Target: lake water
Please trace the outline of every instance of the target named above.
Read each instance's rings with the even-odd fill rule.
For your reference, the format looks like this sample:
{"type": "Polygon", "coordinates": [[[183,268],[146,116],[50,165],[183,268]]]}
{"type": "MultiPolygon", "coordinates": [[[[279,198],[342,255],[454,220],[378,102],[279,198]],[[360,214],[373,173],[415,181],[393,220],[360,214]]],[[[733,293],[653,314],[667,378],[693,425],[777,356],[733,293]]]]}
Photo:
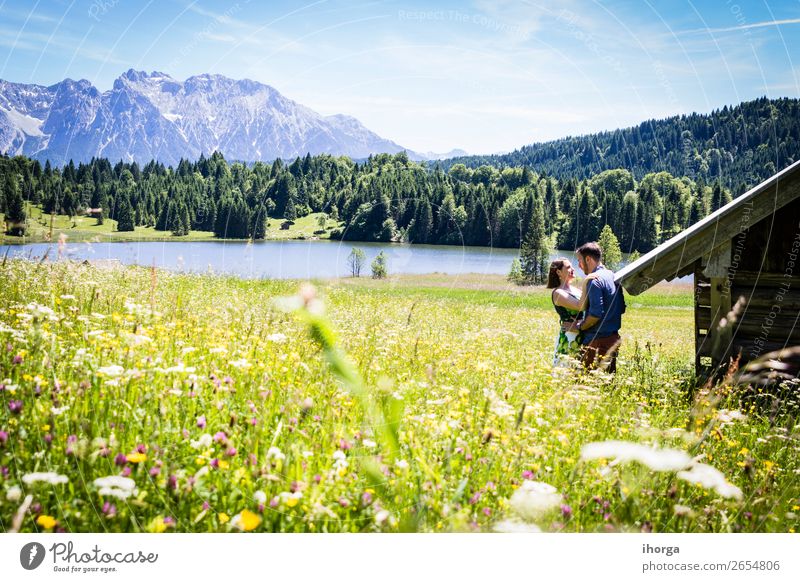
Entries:
{"type": "MultiPolygon", "coordinates": [[[[75,260],[116,260],[123,264],[152,266],[185,272],[211,272],[235,275],[245,278],[302,279],[342,277],[350,275],[347,259],[353,247],[364,250],[366,257],[361,275],[370,275],[370,263],[381,250],[387,255],[389,274],[421,274],[434,273],[457,274],[475,273],[482,274],[508,274],[513,259],[519,255],[516,249],[427,245],[292,240],[288,241],[266,241],[251,243],[235,241],[225,242],[157,242],[67,243],[62,256],[75,260]]],[[[38,259],[47,254],[47,260],[59,260],[58,244],[52,243],[36,243],[21,245],[0,245],[0,256],[23,257],[38,259]]],[[[582,275],[571,253],[563,251],[552,252],[552,258],[566,256],[571,259],[578,275],[582,275]]]]}
{"type": "MultiPolygon", "coordinates": [[[[513,258],[519,254],[515,249],[495,249],[480,247],[387,244],[332,241],[306,241],[214,242],[201,242],[67,243],[63,256],[76,260],[117,260],[121,263],[157,267],[187,272],[209,272],[231,274],[246,278],[296,279],[342,277],[350,275],[347,258],[353,247],[363,250],[366,255],[362,275],[370,275],[370,263],[382,249],[388,258],[388,269],[391,274],[421,274],[437,272],[451,274],[477,273],[486,274],[508,274],[513,258]]],[[[48,260],[58,260],[58,244],[39,243],[35,244],[0,246],[0,255],[19,256],[37,259],[48,253],[48,260]]]]}

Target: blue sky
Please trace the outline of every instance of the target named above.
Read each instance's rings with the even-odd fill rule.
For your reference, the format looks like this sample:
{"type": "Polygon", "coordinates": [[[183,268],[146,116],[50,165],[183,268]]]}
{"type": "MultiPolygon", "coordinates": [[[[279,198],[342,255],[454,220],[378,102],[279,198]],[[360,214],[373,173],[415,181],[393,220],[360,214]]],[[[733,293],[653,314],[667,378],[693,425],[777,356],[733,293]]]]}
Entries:
{"type": "Polygon", "coordinates": [[[800,1],[747,2],[742,0],[565,2],[482,0],[467,2],[368,1],[313,0],[296,2],[179,0],[0,1],[0,79],[48,85],[67,77],[87,79],[104,91],[126,69],[166,72],[179,80],[205,72],[260,81],[323,114],[343,113],[355,116],[375,132],[415,151],[464,149],[473,154],[505,151],[537,141],[631,125],[646,119],[713,109],[763,95],[800,97],[800,1]]]}

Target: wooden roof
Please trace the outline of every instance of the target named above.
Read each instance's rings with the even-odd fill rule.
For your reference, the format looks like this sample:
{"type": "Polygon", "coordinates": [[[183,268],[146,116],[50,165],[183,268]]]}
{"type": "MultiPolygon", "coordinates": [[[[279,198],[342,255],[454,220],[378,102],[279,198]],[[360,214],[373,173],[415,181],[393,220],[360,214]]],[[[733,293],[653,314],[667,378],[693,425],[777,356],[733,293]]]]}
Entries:
{"type": "Polygon", "coordinates": [[[715,248],[727,243],[739,233],[780,209],[800,195],[800,160],[786,168],[654,249],[616,273],[615,279],[630,295],[638,295],[662,280],[669,280],[689,273],[697,259],[710,254],[715,248]]]}

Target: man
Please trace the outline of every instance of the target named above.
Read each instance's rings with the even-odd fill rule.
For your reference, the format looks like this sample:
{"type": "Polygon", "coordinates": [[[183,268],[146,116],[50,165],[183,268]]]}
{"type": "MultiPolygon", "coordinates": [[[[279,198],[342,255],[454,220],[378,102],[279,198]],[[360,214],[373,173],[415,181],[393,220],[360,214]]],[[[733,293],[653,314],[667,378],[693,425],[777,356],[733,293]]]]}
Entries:
{"type": "Polygon", "coordinates": [[[582,319],[570,325],[566,331],[582,331],[581,361],[586,369],[603,367],[610,373],[616,373],[616,358],[621,339],[618,332],[621,326],[621,316],[625,311],[625,303],[622,288],[615,285],[613,272],[602,265],[602,252],[597,242],[590,242],[583,245],[575,251],[580,267],[586,275],[594,274],[594,278],[589,282],[587,306],[582,319]]]}

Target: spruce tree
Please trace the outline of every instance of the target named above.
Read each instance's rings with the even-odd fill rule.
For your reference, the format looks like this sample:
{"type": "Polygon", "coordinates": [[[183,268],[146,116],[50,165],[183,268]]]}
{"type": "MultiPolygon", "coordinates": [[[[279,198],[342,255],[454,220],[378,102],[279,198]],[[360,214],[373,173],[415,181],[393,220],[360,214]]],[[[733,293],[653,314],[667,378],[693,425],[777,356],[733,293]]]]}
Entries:
{"type": "Polygon", "coordinates": [[[250,228],[251,238],[254,240],[263,240],[266,238],[267,230],[267,214],[265,205],[261,202],[254,210],[252,214],[250,228]]]}
{"type": "Polygon", "coordinates": [[[117,221],[117,231],[122,232],[130,232],[134,231],[134,213],[127,193],[121,193],[118,200],[117,221]]]}
{"type": "Polygon", "coordinates": [[[545,284],[548,272],[549,248],[549,240],[546,235],[542,200],[537,196],[534,201],[530,223],[520,250],[520,260],[523,277],[528,284],[545,284]]]}
{"type": "Polygon", "coordinates": [[[26,222],[27,216],[25,210],[24,201],[19,189],[16,176],[10,172],[6,176],[6,186],[5,191],[6,197],[5,211],[6,233],[13,236],[24,236],[26,229],[26,222]]]}

